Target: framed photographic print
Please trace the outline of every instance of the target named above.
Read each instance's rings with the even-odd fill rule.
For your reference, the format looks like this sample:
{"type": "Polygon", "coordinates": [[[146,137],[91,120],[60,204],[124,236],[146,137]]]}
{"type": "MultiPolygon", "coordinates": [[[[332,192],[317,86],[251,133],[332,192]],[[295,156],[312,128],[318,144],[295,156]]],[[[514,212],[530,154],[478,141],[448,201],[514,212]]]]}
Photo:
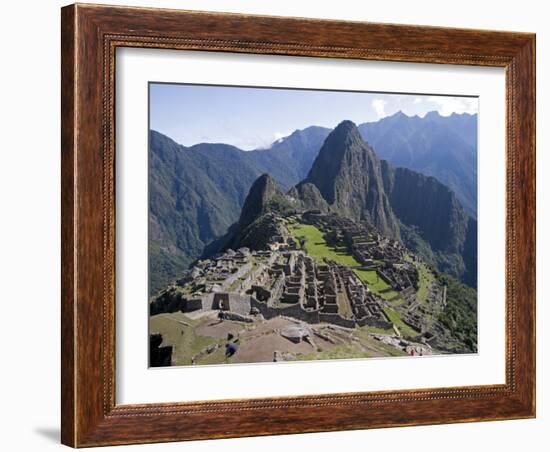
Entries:
{"type": "Polygon", "coordinates": [[[535,38],[533,34],[75,4],[62,9],[62,443],[77,447],[535,417],[535,38]]]}

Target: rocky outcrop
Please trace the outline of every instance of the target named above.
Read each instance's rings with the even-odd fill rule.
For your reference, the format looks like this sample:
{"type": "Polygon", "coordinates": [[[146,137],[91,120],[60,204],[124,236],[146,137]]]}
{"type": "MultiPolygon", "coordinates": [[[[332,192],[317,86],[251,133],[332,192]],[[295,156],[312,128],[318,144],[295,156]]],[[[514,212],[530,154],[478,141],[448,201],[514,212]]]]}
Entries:
{"type": "Polygon", "coordinates": [[[323,197],[316,186],[310,183],[302,183],[292,188],[287,194],[290,200],[297,208],[305,211],[310,210],[317,210],[323,213],[329,212],[330,208],[328,204],[323,197]]]}
{"type": "Polygon", "coordinates": [[[395,238],[399,238],[399,225],[397,219],[392,210],[384,188],[380,161],[373,150],[361,137],[354,123],[350,121],[343,121],[330,134],[323,145],[307,177],[299,186],[308,183],[316,186],[322,196],[332,210],[342,215],[355,220],[366,220],[375,225],[384,235],[395,238]]]}
{"type": "Polygon", "coordinates": [[[245,315],[230,311],[220,311],[218,314],[218,318],[225,320],[239,321],[242,322],[249,323],[253,323],[257,317],[255,317],[251,315],[245,315]]]}
{"type": "Polygon", "coordinates": [[[267,213],[272,212],[283,213],[293,209],[293,207],[285,195],[272,177],[268,174],[263,174],[252,184],[243,206],[239,221],[239,227],[242,229],[248,226],[261,216],[267,213]]]}
{"type": "Polygon", "coordinates": [[[305,324],[299,324],[297,325],[288,326],[280,332],[281,336],[294,343],[298,343],[312,336],[312,330],[305,324]]]}
{"type": "Polygon", "coordinates": [[[280,223],[277,220],[276,214],[272,213],[266,213],[255,220],[243,229],[237,227],[233,236],[228,243],[229,243],[229,247],[235,248],[246,247],[256,250],[265,250],[269,249],[269,245],[272,241],[274,236],[278,236],[283,234],[280,223]]]}

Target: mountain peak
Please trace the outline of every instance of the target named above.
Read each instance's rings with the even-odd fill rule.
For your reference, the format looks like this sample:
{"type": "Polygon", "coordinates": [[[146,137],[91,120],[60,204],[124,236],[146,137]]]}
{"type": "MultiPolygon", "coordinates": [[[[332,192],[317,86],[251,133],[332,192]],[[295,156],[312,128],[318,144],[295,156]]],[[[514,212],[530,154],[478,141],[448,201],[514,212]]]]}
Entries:
{"type": "Polygon", "coordinates": [[[406,117],[408,118],[410,117],[401,110],[398,110],[397,112],[392,115],[391,116],[391,117],[402,118],[406,117]]]}
{"type": "Polygon", "coordinates": [[[426,118],[439,118],[441,117],[440,113],[436,110],[434,110],[429,112],[423,117],[426,118]]]}
{"type": "Polygon", "coordinates": [[[326,139],[323,147],[328,149],[334,157],[349,148],[355,148],[363,144],[363,140],[357,127],[351,120],[344,120],[336,126],[326,139]]]}
{"type": "Polygon", "coordinates": [[[263,173],[254,181],[249,191],[247,199],[258,199],[264,201],[272,196],[272,194],[280,192],[279,188],[276,181],[274,180],[272,176],[267,173],[263,173]]]}
{"type": "Polygon", "coordinates": [[[361,138],[358,128],[352,121],[347,120],[340,123],[327,138],[320,151],[304,183],[314,185],[328,205],[334,206],[342,216],[360,220],[367,220],[372,222],[385,234],[392,237],[399,237],[397,222],[389,206],[388,200],[384,192],[381,164],[372,148],[361,138]]]}
{"type": "Polygon", "coordinates": [[[355,130],[358,133],[356,124],[353,121],[349,120],[342,120],[336,127],[333,131],[333,132],[344,133],[353,133],[355,130]]]}
{"type": "Polygon", "coordinates": [[[270,184],[276,184],[275,180],[273,178],[270,174],[266,173],[262,173],[256,180],[253,184],[251,188],[256,187],[264,187],[270,184]]]}
{"type": "Polygon", "coordinates": [[[250,189],[243,206],[239,222],[241,228],[246,227],[260,216],[270,211],[276,211],[288,208],[288,202],[284,194],[274,179],[269,174],[264,173],[255,180],[250,189]]]}

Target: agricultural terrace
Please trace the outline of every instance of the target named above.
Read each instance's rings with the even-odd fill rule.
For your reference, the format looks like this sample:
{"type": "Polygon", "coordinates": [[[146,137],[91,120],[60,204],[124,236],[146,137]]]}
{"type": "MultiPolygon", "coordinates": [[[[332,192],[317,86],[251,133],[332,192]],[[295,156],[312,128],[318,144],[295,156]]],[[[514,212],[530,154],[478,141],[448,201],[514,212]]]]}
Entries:
{"type": "Polygon", "coordinates": [[[379,277],[375,270],[361,270],[359,262],[343,247],[336,248],[328,244],[324,238],[323,232],[313,225],[297,223],[288,224],[289,231],[295,239],[302,243],[305,250],[312,258],[321,263],[326,259],[331,260],[339,264],[351,267],[360,280],[367,284],[370,290],[385,300],[390,300],[399,294],[391,289],[389,285],[379,277]]]}

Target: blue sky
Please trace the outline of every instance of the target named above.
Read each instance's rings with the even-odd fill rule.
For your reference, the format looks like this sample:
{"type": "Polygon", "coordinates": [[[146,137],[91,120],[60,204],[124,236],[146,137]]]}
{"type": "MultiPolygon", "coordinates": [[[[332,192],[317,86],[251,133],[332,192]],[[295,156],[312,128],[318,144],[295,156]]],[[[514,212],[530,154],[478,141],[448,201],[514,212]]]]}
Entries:
{"type": "Polygon", "coordinates": [[[295,130],[314,125],[332,128],[345,119],[353,120],[356,124],[375,121],[400,111],[410,116],[416,115],[423,116],[430,111],[437,111],[445,117],[453,113],[477,113],[478,103],[476,98],[406,94],[363,93],[338,91],[325,91],[191,85],[150,83],[150,128],[166,135],[186,146],[204,142],[231,144],[245,150],[269,147],[274,141],[290,134],[295,130]]]}

